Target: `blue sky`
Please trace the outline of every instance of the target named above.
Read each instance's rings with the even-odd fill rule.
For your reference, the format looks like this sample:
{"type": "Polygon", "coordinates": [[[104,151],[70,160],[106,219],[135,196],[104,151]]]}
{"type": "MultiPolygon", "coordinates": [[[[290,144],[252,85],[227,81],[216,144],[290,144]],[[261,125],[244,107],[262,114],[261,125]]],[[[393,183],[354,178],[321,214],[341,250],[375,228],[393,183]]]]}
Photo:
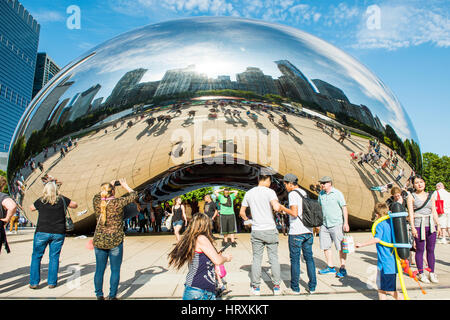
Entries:
{"type": "Polygon", "coordinates": [[[450,58],[450,2],[442,0],[420,1],[416,0],[366,1],[354,1],[234,0],[100,0],[96,1],[78,0],[22,0],[21,2],[41,24],[39,51],[46,52],[62,67],[91,48],[120,34],[142,26],[168,20],[192,16],[233,16],[257,19],[284,24],[308,32],[325,40],[353,56],[377,75],[394,93],[407,111],[417,132],[423,152],[432,152],[441,155],[450,155],[450,58]],[[81,11],[81,29],[67,29],[66,20],[71,16],[66,11],[70,5],[77,5],[81,11]]]}

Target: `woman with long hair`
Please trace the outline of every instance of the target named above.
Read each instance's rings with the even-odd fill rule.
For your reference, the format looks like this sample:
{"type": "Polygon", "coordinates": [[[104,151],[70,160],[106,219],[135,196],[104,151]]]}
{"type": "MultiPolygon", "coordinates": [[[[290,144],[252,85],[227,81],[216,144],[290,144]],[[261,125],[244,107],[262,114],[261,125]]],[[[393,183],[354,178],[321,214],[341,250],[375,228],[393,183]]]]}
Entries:
{"type": "Polygon", "coordinates": [[[188,263],[189,269],[186,279],[183,300],[215,300],[216,280],[216,276],[215,267],[232,260],[232,255],[218,253],[213,244],[214,242],[210,226],[210,219],[205,213],[196,213],[180,241],[175,246],[173,250],[169,253],[169,266],[173,266],[178,270],[186,263],[188,263]]]}
{"type": "Polygon", "coordinates": [[[109,300],[117,300],[116,296],[120,278],[120,271],[123,255],[124,223],[123,214],[123,208],[137,199],[137,193],[127,185],[125,178],[119,180],[121,186],[127,191],[130,195],[118,198],[115,197],[115,181],[101,184],[101,192],[94,196],[93,203],[95,212],[98,218],[93,240],[96,260],[96,269],[94,277],[95,293],[98,300],[104,300],[103,291],[103,282],[104,274],[109,258],[111,271],[109,300]]]}
{"type": "Polygon", "coordinates": [[[65,227],[66,213],[67,207],[74,209],[78,207],[77,203],[66,197],[60,194],[59,190],[55,182],[53,181],[44,184],[43,195],[30,206],[31,211],[38,210],[38,219],[33,242],[33,250],[30,271],[30,280],[29,285],[31,289],[37,289],[40,281],[40,271],[41,261],[47,246],[50,248],[49,256],[48,277],[48,284],[49,288],[55,288],[57,285],[57,281],[59,265],[59,259],[66,232],[65,227]]]}
{"type": "Polygon", "coordinates": [[[409,215],[409,219],[416,246],[416,250],[415,259],[419,274],[418,278],[421,282],[428,283],[438,283],[437,275],[434,273],[435,265],[435,252],[436,236],[441,234],[441,230],[439,223],[435,205],[434,195],[430,193],[425,192],[425,180],[419,175],[415,175],[411,180],[415,191],[408,195],[407,204],[409,215]],[[423,258],[426,247],[427,260],[428,265],[431,270],[428,279],[423,272],[423,258]]]}
{"type": "Polygon", "coordinates": [[[181,241],[180,240],[180,231],[183,225],[187,226],[187,219],[184,205],[182,205],[182,201],[181,197],[176,197],[174,200],[174,205],[172,206],[171,215],[173,216],[172,221],[174,232],[177,242],[181,241]]]}

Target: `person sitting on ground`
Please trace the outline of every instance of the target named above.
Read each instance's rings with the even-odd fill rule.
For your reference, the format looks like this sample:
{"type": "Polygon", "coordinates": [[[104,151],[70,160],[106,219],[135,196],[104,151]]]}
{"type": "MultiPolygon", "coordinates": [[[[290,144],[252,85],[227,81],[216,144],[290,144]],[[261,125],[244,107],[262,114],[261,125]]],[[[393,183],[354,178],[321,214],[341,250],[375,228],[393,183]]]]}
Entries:
{"type": "Polygon", "coordinates": [[[216,284],[216,276],[215,267],[223,264],[232,260],[232,256],[228,254],[219,253],[214,246],[214,242],[210,226],[210,219],[205,213],[196,213],[180,241],[175,246],[168,256],[169,260],[169,266],[173,266],[178,270],[188,262],[189,270],[186,278],[185,287],[183,295],[183,300],[215,300],[216,284]]]}
{"type": "MultiPolygon", "coordinates": [[[[387,247],[380,244],[380,240],[391,244],[393,241],[391,225],[389,221],[386,220],[379,223],[376,228],[376,232],[374,238],[364,243],[356,243],[355,247],[359,249],[360,248],[371,245],[376,244],[377,252],[377,269],[378,271],[377,276],[378,294],[379,300],[386,300],[388,294],[392,296],[397,300],[403,300],[403,295],[396,290],[396,274],[398,271],[396,265],[395,256],[392,248],[387,247]]],[[[376,203],[374,218],[376,220],[388,214],[388,206],[384,203],[376,203]]]]}
{"type": "Polygon", "coordinates": [[[380,191],[382,193],[386,192],[393,187],[393,182],[390,182],[384,185],[371,187],[370,190],[375,191],[380,191]]]}

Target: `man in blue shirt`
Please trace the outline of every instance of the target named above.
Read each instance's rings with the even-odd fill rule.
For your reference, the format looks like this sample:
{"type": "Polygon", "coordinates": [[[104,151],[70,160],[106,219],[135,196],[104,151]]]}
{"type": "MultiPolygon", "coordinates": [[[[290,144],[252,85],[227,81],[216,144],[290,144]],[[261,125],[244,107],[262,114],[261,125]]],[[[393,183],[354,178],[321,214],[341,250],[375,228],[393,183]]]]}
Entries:
{"type": "Polygon", "coordinates": [[[320,270],[318,274],[336,274],[337,277],[342,278],[346,276],[347,272],[345,268],[347,253],[344,253],[342,249],[342,241],[344,238],[344,232],[349,232],[348,215],[346,204],[343,193],[333,187],[331,177],[327,176],[323,176],[319,181],[321,189],[318,200],[323,212],[323,224],[320,228],[319,238],[320,242],[320,247],[324,252],[327,264],[327,268],[320,270]],[[337,251],[339,251],[341,265],[340,266],[339,272],[336,272],[333,261],[331,246],[333,242],[337,251]]]}
{"type": "MultiPolygon", "coordinates": [[[[378,295],[380,300],[386,300],[388,294],[393,296],[397,300],[403,299],[402,295],[396,291],[396,275],[397,271],[395,257],[394,249],[380,244],[380,240],[389,243],[393,243],[391,223],[388,219],[379,223],[376,228],[374,238],[362,244],[360,243],[355,244],[357,249],[366,246],[376,244],[377,252],[377,268],[378,272],[377,275],[378,295]]],[[[388,214],[388,206],[384,203],[377,203],[375,207],[375,219],[378,219],[388,214]]]]}

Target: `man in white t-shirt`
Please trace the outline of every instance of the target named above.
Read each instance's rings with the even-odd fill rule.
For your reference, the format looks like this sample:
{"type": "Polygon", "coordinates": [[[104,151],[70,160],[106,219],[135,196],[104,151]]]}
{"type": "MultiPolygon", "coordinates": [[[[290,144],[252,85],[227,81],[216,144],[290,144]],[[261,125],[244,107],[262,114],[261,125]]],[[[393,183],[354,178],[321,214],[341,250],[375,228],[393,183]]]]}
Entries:
{"type": "Polygon", "coordinates": [[[273,290],[275,295],[281,295],[280,287],[281,279],[280,265],[278,261],[278,232],[274,218],[272,209],[278,212],[281,208],[276,193],[270,188],[271,182],[271,175],[260,174],[258,181],[258,186],[251,189],[245,194],[240,211],[240,215],[245,224],[251,223],[252,227],[251,235],[251,239],[253,255],[253,260],[251,270],[251,294],[260,296],[261,265],[264,249],[266,246],[269,260],[271,267],[273,279],[273,290]],[[250,207],[252,219],[250,221],[246,215],[246,207],[250,207]]]}
{"type": "Polygon", "coordinates": [[[436,183],[436,190],[433,194],[434,199],[438,199],[438,194],[440,199],[439,200],[443,200],[443,205],[444,213],[439,213],[438,211],[438,216],[439,224],[441,228],[442,232],[442,238],[438,239],[438,243],[443,244],[447,244],[446,235],[446,231],[450,237],[450,194],[445,188],[443,182],[436,183]]]}
{"type": "Polygon", "coordinates": [[[303,197],[307,197],[307,193],[298,186],[298,178],[292,174],[286,174],[283,179],[284,184],[286,189],[289,193],[289,209],[281,205],[283,211],[289,215],[289,221],[290,225],[289,232],[289,250],[291,266],[291,278],[290,289],[286,290],[286,294],[300,294],[300,289],[299,285],[300,277],[300,256],[303,249],[303,256],[306,263],[309,281],[307,291],[310,294],[314,293],[316,288],[317,283],[315,271],[315,266],[312,248],[314,237],[312,228],[305,227],[302,221],[302,213],[303,197]]]}

